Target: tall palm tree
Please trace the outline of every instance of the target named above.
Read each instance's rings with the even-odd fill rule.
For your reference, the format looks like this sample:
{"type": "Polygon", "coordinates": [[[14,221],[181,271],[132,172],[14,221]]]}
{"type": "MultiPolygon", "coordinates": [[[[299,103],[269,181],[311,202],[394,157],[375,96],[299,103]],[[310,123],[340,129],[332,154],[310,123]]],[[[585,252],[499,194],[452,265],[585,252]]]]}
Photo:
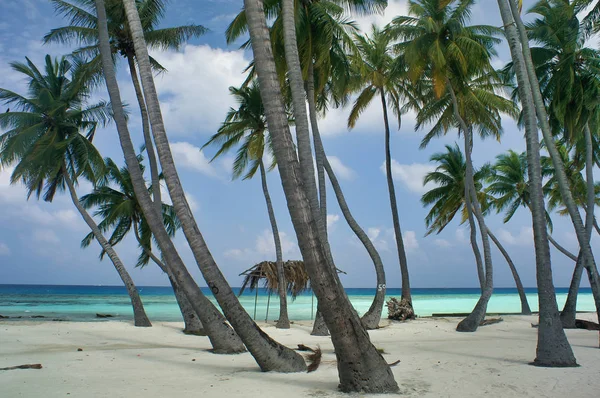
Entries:
{"type": "MultiPolygon", "coordinates": [[[[538,340],[535,363],[540,366],[576,366],[576,360],[560,322],[552,276],[549,245],[547,237],[546,214],[543,196],[539,140],[537,128],[537,118],[544,125],[545,110],[536,116],[537,108],[534,101],[534,92],[540,90],[529,74],[530,67],[526,63],[526,58],[531,59],[526,36],[520,34],[514,22],[520,18],[517,4],[507,0],[497,0],[512,59],[514,63],[520,99],[523,110],[523,123],[525,127],[525,135],[527,147],[527,157],[530,195],[536,257],[536,273],[540,313],[539,317],[538,340]]],[[[550,132],[546,130],[543,137],[551,142],[550,132]]]]}
{"type": "MultiPolygon", "coordinates": [[[[151,136],[147,109],[140,84],[136,67],[136,57],[130,30],[121,0],[107,0],[106,5],[110,44],[113,57],[119,55],[126,59],[140,110],[143,134],[150,170],[152,185],[159,186],[159,169],[151,136]]],[[[101,78],[100,59],[99,55],[97,17],[95,13],[95,0],[74,0],[70,2],[63,0],[51,0],[57,13],[69,19],[70,25],[53,29],[44,37],[44,43],[57,42],[63,44],[75,44],[83,46],[75,50],[75,54],[85,54],[93,57],[91,63],[97,67],[98,74],[101,78]]],[[[147,45],[153,49],[178,49],[188,40],[203,34],[208,30],[200,25],[191,24],[182,26],[157,29],[164,16],[166,6],[169,0],[136,0],[136,4],[142,19],[143,30],[147,45]]],[[[160,213],[162,200],[161,192],[158,188],[153,194],[156,211],[160,213]]],[[[150,58],[154,70],[161,72],[166,71],[155,59],[150,58]]]]}
{"type": "Polygon", "coordinates": [[[355,35],[355,43],[357,51],[352,57],[352,62],[354,66],[354,75],[352,83],[350,84],[351,90],[359,93],[352,107],[348,120],[348,128],[354,128],[360,116],[377,95],[380,99],[382,107],[385,136],[385,154],[386,176],[396,242],[402,280],[402,296],[412,307],[412,299],[410,287],[408,264],[401,230],[395,189],[391,167],[391,135],[388,114],[388,107],[391,107],[392,111],[397,117],[400,126],[400,116],[404,109],[400,102],[409,96],[402,62],[402,58],[395,59],[392,50],[392,38],[373,24],[370,35],[355,35]]]}
{"type": "MultiPolygon", "coordinates": [[[[278,289],[280,301],[280,313],[276,328],[289,329],[290,325],[287,308],[287,295],[281,243],[277,223],[268,188],[265,167],[263,160],[266,145],[272,156],[271,144],[267,129],[266,120],[258,83],[254,80],[249,86],[240,88],[230,87],[229,91],[239,105],[237,109],[231,108],[227,114],[224,122],[217,132],[202,148],[212,144],[221,146],[214,156],[211,161],[224,154],[241,142],[233,166],[233,178],[251,179],[259,171],[275,245],[276,259],[278,278],[278,289]]],[[[274,168],[277,164],[273,163],[270,168],[274,168]]]]}
{"type": "MultiPolygon", "coordinates": [[[[263,371],[273,371],[292,372],[306,370],[306,365],[302,356],[290,349],[279,344],[263,332],[250,317],[244,309],[216,263],[206,244],[187,201],[173,159],[161,112],[146,45],[143,34],[143,30],[138,11],[133,0],[123,0],[135,48],[144,93],[155,143],[167,186],[177,215],[181,223],[184,234],[196,261],[207,283],[225,315],[263,371]]],[[[136,184],[143,182],[134,175],[131,168],[137,167],[134,163],[134,155],[130,142],[126,142],[127,132],[124,117],[119,122],[123,138],[122,145],[128,167],[136,184]]],[[[147,213],[152,212],[145,200],[140,200],[141,206],[154,234],[157,235],[154,229],[163,229],[159,220],[155,223],[150,220],[147,213]]],[[[104,70],[111,67],[109,53],[102,56],[104,70]]],[[[111,99],[117,96],[116,90],[111,85],[111,99]]],[[[135,191],[139,198],[144,193],[141,187],[135,191]]],[[[106,53],[108,41],[105,36],[104,51],[106,53]]]]}
{"type": "Polygon", "coordinates": [[[260,88],[274,151],[292,221],[297,232],[300,249],[316,295],[321,302],[321,309],[335,348],[340,380],[340,390],[348,392],[354,391],[373,392],[394,392],[398,390],[398,386],[388,365],[373,345],[357,314],[353,309],[335,271],[326,254],[320,239],[317,224],[318,220],[314,218],[307,195],[304,191],[297,157],[290,132],[285,110],[265,16],[261,1],[245,0],[245,7],[251,41],[260,88]]]}
{"type": "MultiPolygon", "coordinates": [[[[147,222],[141,210],[131,183],[131,176],[126,168],[120,168],[110,159],[106,159],[106,178],[94,188],[92,192],[81,197],[80,201],[86,209],[97,208],[93,216],[100,217],[99,228],[104,234],[112,230],[112,234],[108,240],[113,247],[119,243],[133,230],[140,252],[136,266],[145,267],[151,259],[167,274],[184,320],[184,333],[200,335],[205,333],[199,318],[184,294],[176,283],[165,264],[152,251],[152,235],[147,222]]],[[[162,203],[162,217],[168,234],[172,237],[180,226],[179,222],[174,213],[172,206],[162,203]]],[[[82,241],[83,248],[89,246],[95,238],[90,232],[82,241]]],[[[143,171],[143,157],[139,155],[140,167],[143,171]]],[[[106,254],[102,250],[101,259],[106,254]]]]}
{"type": "MultiPolygon", "coordinates": [[[[383,0],[320,0],[307,2],[295,2],[298,48],[308,103],[308,112],[313,138],[318,184],[319,204],[322,234],[327,241],[327,230],[326,225],[327,207],[325,173],[329,178],[343,215],[349,226],[365,247],[374,264],[376,275],[377,290],[372,305],[362,318],[365,327],[370,329],[378,327],[385,298],[386,288],[385,271],[379,254],[368,236],[353,217],[336,176],[327,159],[322,142],[318,123],[319,113],[325,113],[329,102],[338,107],[346,98],[346,87],[350,76],[348,54],[355,49],[351,34],[357,31],[356,24],[345,15],[348,9],[363,13],[382,10],[388,3],[383,0]]],[[[286,66],[283,45],[283,22],[281,16],[281,2],[268,0],[263,3],[266,15],[274,19],[270,28],[274,54],[281,83],[285,82],[286,66]]],[[[247,32],[246,11],[242,10],[234,19],[226,30],[227,42],[231,43],[247,32]]],[[[327,335],[328,331],[318,310],[312,335],[327,335]]],[[[247,41],[241,47],[248,48],[251,42],[247,41]]],[[[256,75],[251,68],[251,76],[256,75]]]]}
{"type": "MultiPolygon", "coordinates": [[[[451,124],[446,124],[445,128],[456,126],[464,138],[465,155],[467,164],[466,175],[466,200],[467,210],[471,209],[479,227],[483,246],[485,270],[485,284],[480,298],[470,315],[458,324],[457,331],[474,332],[485,316],[488,301],[493,291],[493,270],[490,246],[485,221],[476,194],[471,156],[474,128],[486,129],[485,124],[479,124],[477,119],[469,119],[472,115],[468,113],[476,96],[472,95],[475,90],[472,83],[482,79],[487,80],[493,77],[494,73],[490,60],[495,53],[494,46],[500,40],[495,37],[499,30],[490,26],[467,26],[474,0],[449,1],[445,0],[410,0],[409,5],[409,16],[401,16],[394,19],[388,29],[390,35],[404,40],[397,45],[403,53],[409,68],[409,73],[413,81],[425,80],[435,98],[440,99],[447,94],[453,116],[451,124]]],[[[490,104],[482,103],[481,107],[490,109],[490,104]]],[[[494,87],[488,87],[487,91],[492,95],[494,87]]],[[[475,117],[486,114],[480,110],[475,117]]]]}
{"type": "MultiPolygon", "coordinates": [[[[96,11],[98,18],[98,41],[104,78],[111,101],[113,116],[116,124],[120,142],[136,196],[153,235],[165,259],[166,265],[171,271],[175,280],[184,292],[196,312],[200,318],[213,347],[213,351],[219,353],[236,353],[246,351],[240,338],[228,324],[224,321],[224,317],[204,295],[185,266],[166,230],[161,215],[149,195],[129,133],[123,105],[121,100],[111,53],[105,9],[103,0],[96,0],[96,11]]],[[[140,54],[137,47],[136,54],[140,54]]]]}
{"type": "Polygon", "coordinates": [[[91,142],[98,123],[107,123],[110,117],[108,103],[88,104],[90,92],[85,84],[89,70],[81,61],[70,61],[65,58],[54,60],[47,54],[43,72],[28,59],[26,63],[13,62],[11,68],[27,77],[29,90],[26,96],[4,89],[0,89],[0,100],[14,107],[12,111],[0,115],[0,127],[10,129],[0,137],[0,162],[3,167],[17,164],[11,176],[11,183],[24,183],[29,196],[35,193],[39,199],[43,192],[43,200],[52,201],[57,191],[68,190],[75,206],[103,249],[108,255],[127,289],[133,308],[135,326],[152,326],[145,313],[141,299],[132,279],[114,249],[105,238],[95,222],[79,202],[75,186],[80,176],[94,183],[104,173],[102,158],[91,142]]]}
{"type": "MultiPolygon", "coordinates": [[[[424,183],[434,182],[437,186],[424,194],[421,200],[424,205],[432,206],[430,211],[426,217],[426,224],[428,228],[427,235],[434,233],[440,233],[460,211],[462,217],[461,222],[465,222],[468,218],[465,197],[465,186],[466,164],[464,157],[457,144],[453,146],[446,145],[446,152],[438,153],[431,156],[430,160],[439,164],[435,171],[429,173],[425,176],[424,183]]],[[[531,314],[531,312],[524,289],[517,270],[511,258],[494,234],[488,228],[488,234],[506,260],[514,278],[521,302],[521,314],[531,314]]],[[[474,179],[477,192],[477,197],[483,209],[487,210],[494,201],[483,188],[483,184],[491,171],[488,164],[474,172],[474,179]]]]}

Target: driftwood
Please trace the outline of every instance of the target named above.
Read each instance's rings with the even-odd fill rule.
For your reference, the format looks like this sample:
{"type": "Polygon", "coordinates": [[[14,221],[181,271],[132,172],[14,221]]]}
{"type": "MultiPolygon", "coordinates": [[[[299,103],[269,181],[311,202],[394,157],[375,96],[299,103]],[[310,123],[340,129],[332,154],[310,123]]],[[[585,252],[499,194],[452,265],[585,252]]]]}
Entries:
{"type": "Polygon", "coordinates": [[[114,315],[108,314],[106,314],[96,313],[96,317],[99,318],[110,318],[114,317],[114,315]]]}
{"type": "Polygon", "coordinates": [[[315,351],[311,348],[303,344],[298,344],[297,352],[298,351],[305,351],[312,352],[315,351]]]}
{"type": "Polygon", "coordinates": [[[534,328],[538,328],[539,326],[539,324],[537,324],[531,323],[531,327],[534,328]]]}
{"type": "Polygon", "coordinates": [[[388,364],[388,366],[393,367],[397,365],[402,361],[400,360],[398,360],[392,363],[388,364]]]}
{"type": "Polygon", "coordinates": [[[597,323],[585,320],[577,319],[576,318],[575,326],[576,324],[576,328],[580,329],[593,330],[597,331],[600,330],[600,325],[597,323]]]}
{"type": "Polygon", "coordinates": [[[392,298],[386,302],[386,304],[388,311],[388,319],[400,321],[404,321],[408,319],[415,319],[415,315],[414,310],[410,302],[403,297],[400,301],[396,298],[392,298]]]}
{"type": "Polygon", "coordinates": [[[22,365],[8,367],[0,368],[0,371],[8,370],[23,369],[42,369],[42,365],[40,364],[26,364],[22,365]]]}
{"type": "Polygon", "coordinates": [[[491,319],[486,319],[481,322],[480,325],[481,326],[485,326],[498,323],[503,322],[503,319],[501,318],[489,318],[491,319]]]}

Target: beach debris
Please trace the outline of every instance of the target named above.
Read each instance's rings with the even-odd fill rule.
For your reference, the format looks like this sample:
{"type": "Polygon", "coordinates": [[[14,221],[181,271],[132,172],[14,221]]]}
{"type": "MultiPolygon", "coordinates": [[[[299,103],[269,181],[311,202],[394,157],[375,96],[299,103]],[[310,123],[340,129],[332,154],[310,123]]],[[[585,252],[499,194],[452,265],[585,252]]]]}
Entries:
{"type": "Polygon", "coordinates": [[[298,344],[297,352],[298,351],[311,352],[306,357],[308,364],[307,372],[309,373],[315,371],[320,366],[322,356],[322,352],[319,345],[316,349],[312,348],[303,344],[298,344]]]}
{"type": "Polygon", "coordinates": [[[480,324],[480,326],[485,326],[494,324],[498,323],[503,322],[503,318],[490,318],[488,319],[484,319],[480,324]]]}
{"type": "Polygon", "coordinates": [[[539,326],[539,324],[537,324],[531,323],[531,327],[534,328],[538,328],[539,326]]]}
{"type": "Polygon", "coordinates": [[[82,352],[83,350],[83,348],[77,348],[78,353],[79,352],[82,352]]]}
{"type": "Polygon", "coordinates": [[[45,316],[41,315],[32,315],[31,318],[45,318],[45,316]]]}
{"type": "Polygon", "coordinates": [[[400,299],[392,298],[386,302],[386,304],[388,311],[388,319],[400,321],[410,320],[416,318],[413,307],[409,301],[404,298],[400,299]]]}
{"type": "Polygon", "coordinates": [[[8,316],[3,316],[1,313],[0,315],[0,319],[7,319],[10,317],[8,316]]]}
{"type": "Polygon", "coordinates": [[[597,323],[590,321],[578,319],[576,319],[575,326],[576,324],[576,328],[589,330],[596,331],[600,330],[600,325],[597,323]]]}
{"type": "Polygon", "coordinates": [[[114,317],[114,315],[108,314],[96,313],[96,317],[99,318],[110,318],[114,317]]]}
{"type": "Polygon", "coordinates": [[[22,365],[8,367],[0,368],[0,371],[8,370],[23,369],[42,369],[42,365],[40,364],[26,364],[22,365]]]}
{"type": "Polygon", "coordinates": [[[397,365],[402,361],[400,360],[398,360],[392,363],[388,364],[388,366],[393,367],[397,365]]]}
{"type": "Polygon", "coordinates": [[[298,351],[308,351],[312,352],[313,350],[313,349],[303,344],[298,344],[297,352],[298,351]]]}

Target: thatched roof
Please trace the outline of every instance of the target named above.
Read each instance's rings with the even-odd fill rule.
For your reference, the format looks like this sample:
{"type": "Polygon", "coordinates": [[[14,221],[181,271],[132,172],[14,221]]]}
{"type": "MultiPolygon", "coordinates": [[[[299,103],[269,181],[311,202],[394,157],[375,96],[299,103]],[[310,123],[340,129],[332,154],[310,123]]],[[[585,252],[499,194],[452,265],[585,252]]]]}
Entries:
{"type": "MultiPolygon", "coordinates": [[[[263,287],[267,289],[270,293],[278,291],[277,263],[272,261],[262,261],[239,275],[244,275],[244,279],[240,291],[240,296],[246,288],[251,291],[257,288],[261,280],[263,281],[263,287]]],[[[294,298],[301,293],[309,289],[309,277],[304,266],[303,260],[289,260],[284,263],[284,269],[285,279],[287,284],[286,289],[290,295],[294,298]]]]}

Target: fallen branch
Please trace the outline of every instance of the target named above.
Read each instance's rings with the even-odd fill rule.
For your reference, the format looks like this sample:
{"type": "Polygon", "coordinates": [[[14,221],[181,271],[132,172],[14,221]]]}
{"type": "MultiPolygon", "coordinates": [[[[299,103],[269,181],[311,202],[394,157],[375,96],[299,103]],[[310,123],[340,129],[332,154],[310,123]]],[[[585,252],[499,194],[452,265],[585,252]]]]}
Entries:
{"type": "Polygon", "coordinates": [[[491,319],[486,319],[481,322],[480,325],[481,326],[485,326],[494,324],[498,323],[503,322],[503,319],[501,318],[489,318],[491,319]]]}
{"type": "Polygon", "coordinates": [[[298,351],[313,352],[315,351],[311,348],[303,344],[298,344],[297,352],[298,351]]]}
{"type": "Polygon", "coordinates": [[[322,353],[320,347],[317,346],[317,348],[312,350],[310,354],[308,354],[306,358],[309,363],[307,370],[308,373],[312,372],[318,369],[319,366],[321,362],[322,357],[322,353]]]}
{"type": "Polygon", "coordinates": [[[0,368],[0,371],[8,370],[23,369],[42,369],[42,365],[40,364],[24,364],[26,365],[22,365],[14,366],[10,367],[0,368]]]}
{"type": "Polygon", "coordinates": [[[402,361],[398,360],[392,363],[388,364],[389,367],[392,367],[397,365],[402,361]]]}
{"type": "Polygon", "coordinates": [[[576,328],[580,329],[593,330],[600,330],[600,325],[597,323],[585,320],[577,319],[576,318],[575,326],[576,324],[576,328]]]}

